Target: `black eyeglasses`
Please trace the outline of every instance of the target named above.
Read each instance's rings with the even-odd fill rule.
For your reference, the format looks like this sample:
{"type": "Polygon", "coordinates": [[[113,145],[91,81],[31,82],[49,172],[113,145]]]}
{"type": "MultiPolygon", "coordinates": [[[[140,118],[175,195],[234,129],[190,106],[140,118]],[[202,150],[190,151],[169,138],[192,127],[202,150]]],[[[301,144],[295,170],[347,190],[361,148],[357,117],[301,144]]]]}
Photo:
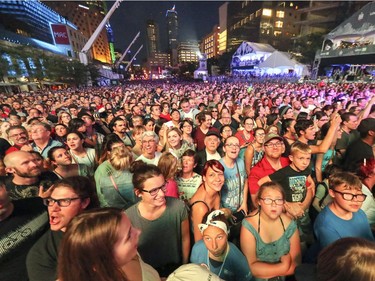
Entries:
{"type": "Polygon", "coordinates": [[[142,191],[145,192],[149,193],[150,195],[154,197],[155,196],[158,194],[159,190],[162,190],[164,194],[167,190],[166,186],[167,184],[167,182],[165,182],[162,186],[154,188],[150,190],[147,190],[149,191],[143,189],[142,191]]]}
{"type": "Polygon", "coordinates": [[[356,194],[356,195],[354,194],[342,192],[334,190],[332,190],[336,193],[340,193],[343,198],[343,199],[347,201],[352,201],[355,197],[358,202],[364,202],[367,197],[367,195],[363,194],[356,194]]]}
{"type": "Polygon", "coordinates": [[[67,198],[57,199],[49,198],[43,199],[43,202],[45,206],[52,206],[56,203],[57,203],[59,207],[68,207],[71,203],[72,201],[82,199],[79,197],[75,197],[77,198],[67,198]]]}
{"type": "Polygon", "coordinates": [[[277,142],[275,143],[270,143],[263,145],[266,147],[280,147],[284,144],[281,142],[277,142]]]}
{"type": "Polygon", "coordinates": [[[274,203],[277,205],[282,206],[280,205],[284,205],[285,202],[284,199],[276,199],[274,200],[270,198],[259,198],[267,205],[272,205],[274,203]]]}

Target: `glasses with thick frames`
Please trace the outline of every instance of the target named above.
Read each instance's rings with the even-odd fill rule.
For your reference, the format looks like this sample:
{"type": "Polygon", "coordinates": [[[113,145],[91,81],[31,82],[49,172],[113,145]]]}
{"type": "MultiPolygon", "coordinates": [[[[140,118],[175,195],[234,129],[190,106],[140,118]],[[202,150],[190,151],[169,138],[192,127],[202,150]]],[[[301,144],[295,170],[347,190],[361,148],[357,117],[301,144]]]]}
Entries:
{"type": "Polygon", "coordinates": [[[267,205],[272,205],[274,203],[279,206],[284,205],[285,202],[284,199],[279,199],[263,198],[259,198],[267,205]]]}
{"type": "Polygon", "coordinates": [[[72,201],[81,199],[80,197],[77,197],[73,198],[67,198],[57,199],[49,198],[43,199],[43,202],[45,206],[52,206],[56,203],[57,203],[59,207],[68,207],[71,203],[72,201]]]}
{"type": "Polygon", "coordinates": [[[367,195],[363,194],[354,194],[342,192],[336,190],[332,190],[336,193],[339,193],[342,197],[343,199],[347,201],[352,201],[355,197],[358,202],[362,202],[366,200],[367,195]]]}
{"type": "Polygon", "coordinates": [[[162,190],[164,194],[167,190],[167,186],[166,188],[167,182],[165,182],[162,186],[154,188],[150,190],[146,190],[142,189],[143,192],[147,192],[148,193],[152,196],[154,197],[155,196],[158,194],[159,190],[162,190]]]}
{"type": "Polygon", "coordinates": [[[266,147],[272,147],[272,148],[276,147],[280,147],[284,144],[281,142],[278,142],[274,143],[270,143],[263,145],[266,147]]]}

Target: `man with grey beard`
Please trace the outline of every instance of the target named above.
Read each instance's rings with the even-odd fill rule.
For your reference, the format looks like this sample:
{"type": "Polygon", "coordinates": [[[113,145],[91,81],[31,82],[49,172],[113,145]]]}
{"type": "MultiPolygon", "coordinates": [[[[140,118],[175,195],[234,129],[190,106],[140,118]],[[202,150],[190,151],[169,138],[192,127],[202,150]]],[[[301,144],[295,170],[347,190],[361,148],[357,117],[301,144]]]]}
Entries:
{"type": "Polygon", "coordinates": [[[4,161],[6,172],[11,175],[1,178],[4,182],[10,198],[13,200],[18,200],[24,198],[37,197],[39,193],[39,189],[41,185],[48,189],[58,178],[54,173],[47,171],[42,173],[42,167],[38,166],[33,155],[31,153],[24,151],[15,151],[5,156],[4,161]]]}

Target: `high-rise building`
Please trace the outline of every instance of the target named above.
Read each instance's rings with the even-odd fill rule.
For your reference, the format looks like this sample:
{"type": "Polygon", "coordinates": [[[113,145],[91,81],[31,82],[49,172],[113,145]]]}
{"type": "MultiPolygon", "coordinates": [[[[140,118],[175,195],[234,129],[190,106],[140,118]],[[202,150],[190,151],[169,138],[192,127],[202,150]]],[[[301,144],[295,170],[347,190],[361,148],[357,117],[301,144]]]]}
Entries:
{"type": "Polygon", "coordinates": [[[170,53],[171,57],[171,62],[172,66],[176,66],[178,63],[178,54],[177,50],[178,46],[178,19],[177,12],[174,5],[173,5],[172,9],[168,10],[167,10],[166,14],[167,22],[167,28],[168,48],[168,52],[170,53]]]}
{"type": "MultiPolygon", "coordinates": [[[[44,1],[44,3],[75,24],[85,37],[90,38],[105,16],[105,5],[104,1],[44,1]]],[[[107,63],[112,63],[112,60],[109,46],[109,42],[106,29],[103,29],[90,50],[92,54],[93,59],[107,63]]]]}
{"type": "Polygon", "coordinates": [[[269,44],[277,49],[284,51],[288,50],[293,44],[292,38],[299,34],[299,27],[294,23],[300,19],[297,12],[300,7],[299,2],[285,1],[279,1],[275,2],[269,1],[230,1],[227,7],[227,51],[235,50],[243,41],[248,41],[258,43],[264,43],[269,44]]]}
{"type": "Polygon", "coordinates": [[[227,50],[227,28],[228,8],[228,2],[225,2],[224,4],[219,7],[219,26],[220,30],[219,39],[219,53],[220,55],[226,52],[227,50]]]}
{"type": "Polygon", "coordinates": [[[147,56],[149,57],[154,56],[154,54],[160,51],[159,44],[159,28],[157,23],[153,20],[148,20],[147,23],[146,34],[147,32],[147,39],[146,43],[147,47],[147,56]]]}
{"type": "Polygon", "coordinates": [[[199,46],[198,42],[192,42],[186,41],[188,42],[180,42],[178,46],[178,61],[179,63],[188,62],[198,62],[199,46]]]}
{"type": "Polygon", "coordinates": [[[220,54],[219,53],[219,43],[220,27],[217,25],[215,25],[212,31],[207,35],[202,38],[201,45],[201,52],[207,55],[207,58],[211,58],[215,57],[220,54]]]}
{"type": "Polygon", "coordinates": [[[325,34],[340,24],[349,17],[369,2],[372,1],[311,1],[311,0],[305,3],[305,7],[297,10],[300,15],[300,20],[295,22],[295,24],[301,27],[299,36],[303,36],[314,33],[320,33],[325,34]]]}
{"type": "Polygon", "coordinates": [[[17,1],[3,1],[0,5],[0,40],[3,40],[19,44],[46,50],[61,55],[72,57],[78,57],[79,48],[82,48],[87,39],[79,31],[74,24],[49,7],[38,1],[17,1]]]}

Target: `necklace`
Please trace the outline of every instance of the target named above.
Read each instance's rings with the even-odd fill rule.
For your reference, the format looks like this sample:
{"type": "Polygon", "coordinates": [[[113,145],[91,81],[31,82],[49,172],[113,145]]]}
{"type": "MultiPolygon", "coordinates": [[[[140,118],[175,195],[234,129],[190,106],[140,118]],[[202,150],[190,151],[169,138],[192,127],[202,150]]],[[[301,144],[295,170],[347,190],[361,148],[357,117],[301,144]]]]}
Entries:
{"type": "MultiPolygon", "coordinates": [[[[227,245],[225,256],[221,266],[220,267],[219,273],[217,274],[220,278],[220,275],[222,271],[224,265],[229,251],[229,245],[227,245]]],[[[207,265],[209,270],[211,271],[209,257],[209,251],[207,251],[207,265]]]]}

